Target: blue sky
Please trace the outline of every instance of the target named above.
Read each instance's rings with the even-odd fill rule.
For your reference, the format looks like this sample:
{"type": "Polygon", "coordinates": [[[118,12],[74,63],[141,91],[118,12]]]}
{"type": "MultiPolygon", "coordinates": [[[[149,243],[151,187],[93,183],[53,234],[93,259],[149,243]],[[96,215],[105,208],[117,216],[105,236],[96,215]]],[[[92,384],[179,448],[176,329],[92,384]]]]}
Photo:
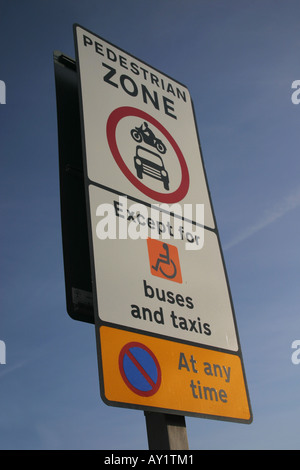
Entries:
{"type": "Polygon", "coordinates": [[[7,357],[6,364],[0,364],[0,449],[147,449],[147,438],[143,412],[109,407],[100,400],[94,327],[70,319],[66,312],[60,221],[56,106],[52,53],[58,49],[75,58],[72,25],[78,23],[186,85],[193,98],[207,174],[233,297],[254,417],[253,423],[248,425],[194,418],[186,418],[190,449],[299,449],[300,387],[300,367],[291,362],[292,342],[300,338],[299,301],[300,170],[299,157],[299,129],[300,107],[291,103],[292,81],[300,79],[300,6],[298,0],[159,0],[132,0],[40,1],[0,0],[0,79],[6,83],[6,105],[0,105],[1,281],[0,339],[6,343],[7,357]]]}

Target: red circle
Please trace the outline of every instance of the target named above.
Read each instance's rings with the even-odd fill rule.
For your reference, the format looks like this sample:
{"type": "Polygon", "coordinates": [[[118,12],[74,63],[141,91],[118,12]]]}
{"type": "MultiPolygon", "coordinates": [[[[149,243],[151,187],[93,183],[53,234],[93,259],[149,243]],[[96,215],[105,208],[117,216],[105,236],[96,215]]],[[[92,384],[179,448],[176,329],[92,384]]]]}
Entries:
{"type": "Polygon", "coordinates": [[[136,108],[126,106],[115,109],[110,115],[107,121],[106,131],[109,147],[116,162],[123,173],[132,184],[143,193],[151,198],[161,202],[170,203],[178,202],[184,198],[189,188],[189,172],[183,155],[177,143],[167,130],[154,118],[145,112],[136,108]],[[128,116],[135,116],[147,121],[157,128],[166,138],[174,149],[180,164],[182,177],[179,187],[174,192],[167,194],[155,191],[149,188],[140,181],[129,169],[123,159],[119,151],[116,140],[116,129],[118,124],[121,119],[128,116]]]}
{"type": "Polygon", "coordinates": [[[156,357],[152,351],[148,347],[141,343],[137,342],[130,342],[125,345],[120,352],[119,357],[119,369],[122,377],[124,381],[130,390],[137,394],[141,396],[151,396],[155,394],[158,390],[161,384],[161,371],[159,363],[156,357]],[[143,391],[138,389],[131,384],[126,375],[123,366],[123,361],[124,357],[132,347],[137,347],[142,349],[146,351],[150,355],[154,362],[157,369],[157,379],[156,383],[153,383],[151,390],[147,391],[143,391]]]}

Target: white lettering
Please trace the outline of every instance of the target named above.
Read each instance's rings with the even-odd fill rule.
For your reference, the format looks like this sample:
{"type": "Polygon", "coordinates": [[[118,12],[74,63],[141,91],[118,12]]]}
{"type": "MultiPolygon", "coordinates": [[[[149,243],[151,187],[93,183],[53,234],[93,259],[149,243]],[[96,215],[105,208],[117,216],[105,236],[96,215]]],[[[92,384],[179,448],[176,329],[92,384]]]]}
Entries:
{"type": "Polygon", "coordinates": [[[291,87],[292,89],[296,89],[297,90],[293,92],[291,97],[292,103],[296,105],[300,103],[300,80],[294,80],[291,87]]]}
{"type": "Polygon", "coordinates": [[[4,81],[0,80],[0,104],[6,104],[6,86],[4,81]]]}
{"type": "Polygon", "coordinates": [[[184,204],[182,213],[182,207],[178,204],[174,204],[170,206],[166,204],[156,205],[151,205],[149,217],[147,205],[136,203],[128,206],[126,196],[120,196],[118,201],[114,200],[113,204],[105,203],[98,206],[96,210],[96,216],[101,218],[96,227],[96,233],[98,238],[102,240],[107,239],[117,239],[117,221],[118,223],[118,235],[119,239],[127,239],[127,237],[133,240],[150,238],[157,239],[175,239],[184,241],[186,250],[198,250],[202,248],[204,244],[204,204],[196,204],[196,210],[194,219],[192,204],[184,204]]]}
{"type": "Polygon", "coordinates": [[[294,342],[293,340],[292,346],[291,344],[292,349],[296,349],[297,350],[293,352],[291,358],[292,362],[294,365],[298,365],[300,362],[300,340],[295,340],[294,342]]]}
{"type": "Polygon", "coordinates": [[[4,341],[0,340],[0,364],[6,364],[6,346],[4,341]]]}

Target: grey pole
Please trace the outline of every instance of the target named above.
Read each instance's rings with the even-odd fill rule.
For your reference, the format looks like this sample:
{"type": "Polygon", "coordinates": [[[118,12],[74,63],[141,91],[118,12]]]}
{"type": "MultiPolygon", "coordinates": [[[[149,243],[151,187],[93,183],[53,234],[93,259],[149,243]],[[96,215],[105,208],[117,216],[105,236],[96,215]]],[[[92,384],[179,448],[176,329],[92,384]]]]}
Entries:
{"type": "Polygon", "coordinates": [[[149,450],[189,450],[185,418],[184,416],[150,412],[144,411],[145,416],[147,431],[149,450]]]}

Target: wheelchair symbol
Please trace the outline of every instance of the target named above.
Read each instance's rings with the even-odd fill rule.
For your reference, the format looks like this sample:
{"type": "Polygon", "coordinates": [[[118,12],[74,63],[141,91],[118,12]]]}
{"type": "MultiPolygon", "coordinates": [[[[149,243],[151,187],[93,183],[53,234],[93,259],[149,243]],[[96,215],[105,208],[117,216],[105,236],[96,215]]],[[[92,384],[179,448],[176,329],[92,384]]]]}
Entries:
{"type": "Polygon", "coordinates": [[[159,269],[163,276],[169,278],[167,279],[172,279],[176,276],[177,272],[177,270],[176,266],[174,262],[170,257],[168,244],[164,243],[163,246],[164,251],[165,249],[165,254],[161,253],[158,258],[155,266],[152,265],[152,267],[156,272],[159,269]],[[162,268],[161,264],[165,264],[172,267],[169,273],[166,273],[162,268]]]}
{"type": "Polygon", "coordinates": [[[175,282],[182,283],[182,278],[177,247],[166,243],[164,243],[158,240],[149,238],[147,241],[149,258],[150,266],[150,270],[152,275],[170,280],[175,282]]]}

